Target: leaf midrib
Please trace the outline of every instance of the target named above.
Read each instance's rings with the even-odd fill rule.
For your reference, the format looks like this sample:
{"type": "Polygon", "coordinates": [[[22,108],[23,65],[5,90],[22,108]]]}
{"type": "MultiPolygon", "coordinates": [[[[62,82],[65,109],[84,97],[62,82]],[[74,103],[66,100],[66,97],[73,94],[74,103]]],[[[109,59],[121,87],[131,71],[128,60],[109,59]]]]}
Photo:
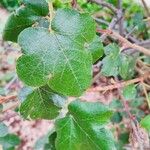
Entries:
{"type": "Polygon", "coordinates": [[[91,142],[99,149],[97,150],[101,150],[102,149],[98,146],[100,145],[98,145],[94,142],[90,136],[79,124],[72,115],[73,122],[74,121],[81,130],[89,139],[90,141],[91,139],[91,142]]]}

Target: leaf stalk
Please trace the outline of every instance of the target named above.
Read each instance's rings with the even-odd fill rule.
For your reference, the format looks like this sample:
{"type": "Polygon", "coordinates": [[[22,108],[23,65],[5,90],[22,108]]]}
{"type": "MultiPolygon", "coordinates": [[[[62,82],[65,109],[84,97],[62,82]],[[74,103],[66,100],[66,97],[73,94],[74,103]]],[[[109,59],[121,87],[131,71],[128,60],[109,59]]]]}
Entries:
{"type": "Polygon", "coordinates": [[[51,26],[54,15],[53,2],[48,2],[49,12],[50,17],[49,20],[50,24],[49,27],[49,31],[52,31],[52,27],[51,26]]]}

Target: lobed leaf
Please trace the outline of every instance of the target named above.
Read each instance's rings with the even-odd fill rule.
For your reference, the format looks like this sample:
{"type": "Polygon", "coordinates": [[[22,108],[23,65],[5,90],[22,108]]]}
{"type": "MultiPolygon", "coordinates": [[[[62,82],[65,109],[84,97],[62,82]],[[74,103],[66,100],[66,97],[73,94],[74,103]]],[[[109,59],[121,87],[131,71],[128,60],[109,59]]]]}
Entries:
{"type": "Polygon", "coordinates": [[[45,0],[37,0],[39,1],[31,0],[23,0],[23,2],[25,6],[22,6],[19,8],[14,12],[10,15],[9,19],[8,19],[3,32],[3,39],[7,41],[17,42],[18,36],[22,30],[23,31],[26,27],[27,28],[31,26],[38,20],[43,16],[46,16],[48,13],[48,6],[45,0]]]}
{"type": "Polygon", "coordinates": [[[104,48],[104,52],[106,56],[102,61],[103,67],[102,65],[101,73],[106,76],[114,76],[118,75],[118,66],[120,61],[119,52],[119,47],[114,43],[112,44],[110,44],[104,48]]]}
{"type": "Polygon", "coordinates": [[[129,85],[123,88],[123,94],[126,100],[132,100],[136,98],[137,92],[136,88],[134,84],[130,84],[132,85],[129,85]]]}
{"type": "Polygon", "coordinates": [[[55,95],[58,95],[52,91],[49,87],[45,86],[45,87],[38,88],[36,89],[30,94],[27,97],[23,102],[20,107],[20,113],[24,118],[29,119],[53,119],[58,116],[60,108],[55,105],[53,100],[55,99],[55,95]]]}
{"type": "Polygon", "coordinates": [[[2,137],[0,137],[0,145],[2,145],[2,147],[4,150],[15,149],[15,145],[16,146],[20,144],[20,140],[19,137],[13,134],[7,134],[6,136],[2,137]]]}
{"type": "Polygon", "coordinates": [[[119,48],[117,44],[113,43],[108,45],[104,48],[104,52],[106,56],[105,56],[102,61],[103,67],[102,65],[101,73],[106,76],[115,76],[119,75],[124,79],[130,79],[134,74],[134,70],[135,60],[128,55],[121,54],[119,48]]]}
{"type": "Polygon", "coordinates": [[[39,28],[30,28],[26,29],[19,35],[18,42],[21,47],[24,54],[18,59],[17,64],[17,72],[20,79],[30,86],[42,86],[48,84],[50,88],[59,93],[66,95],[74,96],[78,96],[82,94],[82,93],[90,84],[92,76],[92,60],[91,53],[85,49],[84,45],[86,42],[90,42],[94,39],[95,35],[95,25],[92,19],[89,15],[85,14],[79,14],[77,11],[68,9],[61,9],[56,12],[56,16],[52,22],[52,28],[53,32],[51,33],[46,29],[38,27],[39,28]],[[67,20],[62,24],[62,20],[67,20]],[[90,32],[87,31],[90,30],[90,32]]]}
{"type": "Polygon", "coordinates": [[[94,63],[103,56],[103,52],[104,54],[103,49],[104,49],[103,46],[102,42],[101,42],[99,37],[97,35],[91,43],[90,42],[87,48],[92,55],[93,60],[93,64],[94,63]]]}
{"type": "Polygon", "coordinates": [[[150,115],[148,115],[142,119],[140,123],[142,127],[146,129],[148,131],[150,131],[150,115]]]}
{"type": "Polygon", "coordinates": [[[134,70],[135,62],[136,59],[132,57],[127,55],[121,54],[120,57],[119,74],[123,79],[128,80],[126,79],[131,79],[132,78],[134,74],[134,70]]]}
{"type": "Polygon", "coordinates": [[[100,150],[104,149],[111,150],[109,149],[114,150],[115,148],[111,133],[102,126],[106,123],[107,123],[110,118],[112,114],[112,112],[105,106],[99,103],[93,103],[85,102],[75,101],[70,104],[68,108],[69,110],[69,115],[64,118],[60,119],[56,121],[56,130],[57,134],[56,143],[56,148],[57,150],[61,149],[62,150],[74,150],[78,149],[89,150],[100,150]]]}
{"type": "Polygon", "coordinates": [[[89,15],[84,13],[85,14],[80,14],[76,11],[71,9],[66,8],[64,9],[58,9],[54,18],[52,22],[52,28],[54,31],[63,35],[67,35],[75,40],[75,42],[79,42],[79,44],[82,44],[82,42],[91,42],[95,36],[96,25],[95,24],[94,20],[89,15]]]}

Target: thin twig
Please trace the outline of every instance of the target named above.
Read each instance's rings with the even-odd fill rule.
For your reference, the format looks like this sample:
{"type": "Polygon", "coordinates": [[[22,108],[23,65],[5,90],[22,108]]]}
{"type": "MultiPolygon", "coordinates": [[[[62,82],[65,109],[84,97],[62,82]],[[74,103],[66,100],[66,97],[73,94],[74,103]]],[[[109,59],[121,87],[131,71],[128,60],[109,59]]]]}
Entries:
{"type": "Polygon", "coordinates": [[[90,0],[90,2],[93,2],[97,4],[101,5],[110,9],[113,13],[117,14],[117,10],[113,5],[102,0],[90,0]]]}
{"type": "Polygon", "coordinates": [[[146,22],[150,21],[150,17],[147,18],[142,20],[145,22],[146,22]]]}
{"type": "Polygon", "coordinates": [[[119,20],[119,34],[123,36],[124,34],[124,20],[122,6],[122,0],[118,0],[118,7],[119,11],[118,14],[118,18],[122,18],[119,20]]]}
{"type": "Polygon", "coordinates": [[[141,82],[148,78],[150,75],[149,73],[146,74],[140,77],[130,80],[117,83],[110,85],[105,86],[101,87],[103,86],[98,86],[90,89],[87,91],[100,91],[98,92],[103,91],[105,91],[112,90],[126,86],[132,84],[141,82]]]}
{"type": "Polygon", "coordinates": [[[53,3],[52,2],[48,2],[49,12],[50,17],[49,20],[50,23],[49,27],[49,31],[52,31],[51,24],[51,23],[53,19],[54,14],[52,13],[54,13],[53,8],[53,3]]]}
{"type": "Polygon", "coordinates": [[[129,33],[126,33],[128,34],[124,37],[127,38],[134,32],[137,27],[138,26],[134,26],[129,33]]]}
{"type": "Polygon", "coordinates": [[[150,56],[150,50],[147,49],[136,44],[134,44],[130,42],[126,39],[117,33],[111,30],[105,29],[107,30],[104,30],[98,29],[97,32],[104,34],[104,33],[110,36],[110,37],[118,39],[124,46],[124,47],[129,48],[135,49],[142,53],[144,53],[146,55],[150,56]]]}
{"type": "Polygon", "coordinates": [[[149,15],[150,17],[150,12],[148,7],[145,1],[146,0],[141,0],[146,11],[148,17],[149,15]]]}
{"type": "Polygon", "coordinates": [[[143,82],[142,80],[141,82],[145,96],[150,110],[150,101],[149,97],[147,93],[147,91],[143,82]]]}
{"type": "Polygon", "coordinates": [[[0,97],[0,104],[4,103],[17,98],[17,96],[15,95],[10,96],[0,97]]]}
{"type": "Polygon", "coordinates": [[[149,40],[141,41],[139,44],[139,45],[145,47],[150,48],[150,40],[148,39],[149,40]]]}
{"type": "Polygon", "coordinates": [[[96,22],[101,24],[105,24],[105,25],[109,26],[109,22],[108,22],[104,20],[99,18],[93,17],[96,22]]]}
{"type": "Polygon", "coordinates": [[[77,1],[76,0],[72,0],[71,4],[73,8],[76,8],[77,6],[77,1]]]}
{"type": "MultiPolygon", "coordinates": [[[[138,125],[135,124],[139,124],[138,123],[134,116],[131,114],[129,106],[126,99],[124,97],[122,93],[120,88],[118,88],[118,91],[121,101],[122,99],[123,105],[128,116],[130,121],[131,128],[136,138],[136,139],[138,142],[140,149],[141,150],[143,150],[143,145],[140,135],[138,125]]],[[[116,77],[116,81],[118,82],[119,81],[116,77]]]]}
{"type": "MultiPolygon", "coordinates": [[[[108,29],[112,30],[114,28],[117,23],[118,20],[115,16],[110,23],[108,27],[108,29]]],[[[104,41],[106,39],[107,35],[107,33],[106,35],[105,33],[100,36],[101,41],[104,41]]]]}
{"type": "MultiPolygon", "coordinates": [[[[129,35],[127,38],[128,40],[134,43],[139,44],[141,42],[133,36],[129,35]]],[[[126,36],[128,33],[127,31],[126,36]]]]}
{"type": "MultiPolygon", "coordinates": [[[[121,20],[123,16],[121,15],[120,14],[120,10],[117,10],[117,14],[116,15],[111,21],[108,27],[109,31],[110,30],[114,29],[117,23],[121,20]]],[[[101,35],[100,39],[102,40],[100,41],[104,41],[106,39],[107,35],[108,34],[103,33],[105,34],[101,35]]]]}
{"type": "Polygon", "coordinates": [[[92,84],[94,84],[99,78],[101,74],[101,72],[100,72],[98,73],[97,73],[94,77],[92,81],[92,84]]]}
{"type": "Polygon", "coordinates": [[[9,110],[13,110],[17,108],[20,104],[20,102],[18,102],[16,103],[2,111],[2,113],[7,112],[9,110]]]}
{"type": "Polygon", "coordinates": [[[17,80],[17,75],[15,75],[10,82],[7,83],[5,87],[5,91],[9,90],[9,89],[13,83],[17,80]]]}

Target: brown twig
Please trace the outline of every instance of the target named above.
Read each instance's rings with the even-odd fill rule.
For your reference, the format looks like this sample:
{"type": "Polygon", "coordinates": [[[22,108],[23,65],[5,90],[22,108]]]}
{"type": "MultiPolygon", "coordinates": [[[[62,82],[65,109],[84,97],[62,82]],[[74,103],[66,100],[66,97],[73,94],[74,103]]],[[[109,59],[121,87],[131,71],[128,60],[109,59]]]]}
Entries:
{"type": "Polygon", "coordinates": [[[123,45],[125,48],[130,48],[138,50],[140,52],[145,54],[146,55],[150,56],[150,50],[147,49],[136,44],[134,44],[130,42],[126,39],[117,33],[111,30],[105,29],[107,30],[98,29],[97,32],[104,34],[106,34],[111,37],[114,38],[118,39],[123,45]]]}
{"type": "Polygon", "coordinates": [[[146,11],[148,17],[149,15],[150,17],[150,12],[148,7],[145,1],[146,0],[141,0],[146,11]]]}
{"type": "Polygon", "coordinates": [[[143,81],[150,76],[150,73],[148,73],[140,77],[130,80],[117,83],[110,85],[105,86],[101,87],[103,86],[98,86],[90,89],[87,91],[106,91],[120,88],[131,84],[138,83],[143,81]]]}
{"type": "Polygon", "coordinates": [[[119,20],[119,34],[123,36],[124,34],[124,23],[123,25],[124,20],[122,6],[122,0],[118,0],[118,7],[119,11],[118,14],[118,18],[122,18],[119,20]]]}
{"type": "Polygon", "coordinates": [[[147,19],[143,19],[144,22],[146,22],[150,21],[150,17],[145,18],[147,19]]]}
{"type": "Polygon", "coordinates": [[[9,89],[14,82],[16,82],[17,78],[17,75],[15,75],[12,79],[11,81],[6,84],[5,89],[6,91],[9,90],[9,89]]]}
{"type": "Polygon", "coordinates": [[[9,110],[13,110],[17,108],[20,104],[18,101],[17,103],[16,103],[2,111],[2,113],[7,112],[9,110]]]}
{"type": "Polygon", "coordinates": [[[147,91],[143,82],[142,80],[141,82],[145,96],[148,104],[149,110],[150,108],[150,101],[147,91]]]}
{"type": "MultiPolygon", "coordinates": [[[[125,98],[122,93],[120,88],[118,88],[118,92],[121,100],[125,109],[125,113],[126,112],[128,116],[130,121],[130,127],[131,125],[130,129],[131,128],[133,132],[133,134],[135,137],[138,143],[140,150],[143,150],[143,144],[141,139],[140,134],[138,123],[138,122],[132,114],[131,114],[129,106],[126,99],[125,98]]],[[[118,82],[119,81],[116,77],[116,81],[118,82]]]]}
{"type": "Polygon", "coordinates": [[[11,95],[13,96],[0,97],[0,104],[5,103],[3,102],[8,102],[9,101],[17,98],[17,96],[15,95],[11,95]]]}
{"type": "Polygon", "coordinates": [[[71,4],[73,8],[76,8],[77,6],[77,1],[76,0],[72,0],[71,4]]]}
{"type": "Polygon", "coordinates": [[[150,47],[150,39],[144,41],[142,41],[138,44],[141,46],[150,48],[148,47],[150,47]]]}
{"type": "MultiPolygon", "coordinates": [[[[109,30],[112,30],[116,25],[119,19],[119,18],[114,17],[111,21],[108,27],[109,30]]],[[[105,33],[100,36],[101,41],[104,41],[106,39],[107,35],[107,33],[106,35],[105,33]]]]}

